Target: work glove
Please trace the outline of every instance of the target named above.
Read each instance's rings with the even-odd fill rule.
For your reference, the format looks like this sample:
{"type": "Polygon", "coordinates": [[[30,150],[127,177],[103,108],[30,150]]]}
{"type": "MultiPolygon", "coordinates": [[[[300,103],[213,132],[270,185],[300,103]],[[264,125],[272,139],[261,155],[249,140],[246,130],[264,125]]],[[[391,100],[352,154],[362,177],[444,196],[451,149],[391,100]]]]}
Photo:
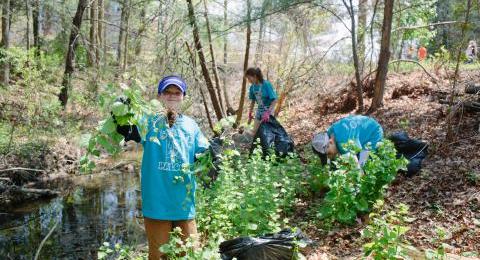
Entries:
{"type": "Polygon", "coordinates": [[[271,111],[270,110],[266,110],[263,114],[262,117],[261,122],[264,123],[268,122],[271,114],[271,111]]]}
{"type": "MultiPolygon", "coordinates": [[[[138,143],[141,142],[141,137],[139,133],[138,128],[136,125],[119,125],[113,112],[111,112],[111,114],[115,124],[117,125],[116,128],[117,133],[121,134],[124,138],[125,142],[132,140],[138,143]]],[[[114,101],[116,102],[120,102],[128,106],[130,105],[130,99],[126,97],[122,96],[120,96],[114,101]]]]}

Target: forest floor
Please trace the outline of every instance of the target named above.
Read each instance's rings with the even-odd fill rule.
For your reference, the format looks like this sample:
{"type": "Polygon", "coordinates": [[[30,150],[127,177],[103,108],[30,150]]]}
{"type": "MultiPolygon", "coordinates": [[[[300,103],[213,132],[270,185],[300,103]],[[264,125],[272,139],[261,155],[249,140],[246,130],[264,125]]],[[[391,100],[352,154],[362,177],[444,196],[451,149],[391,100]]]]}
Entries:
{"type": "MultiPolygon", "coordinates": [[[[452,79],[445,73],[440,73],[434,81],[420,70],[411,73],[399,74],[392,72],[388,74],[384,106],[372,115],[381,123],[387,135],[395,131],[405,130],[413,138],[423,140],[429,143],[429,154],[423,163],[423,167],[420,173],[412,177],[400,175],[388,191],[385,203],[392,205],[403,203],[409,206],[409,212],[414,221],[408,224],[409,229],[406,238],[412,245],[422,250],[435,249],[442,243],[448,244],[447,252],[459,255],[465,252],[480,251],[480,113],[470,113],[460,110],[453,120],[455,135],[454,141],[446,142],[446,127],[447,106],[439,103],[450,91],[452,79]],[[436,239],[438,229],[447,232],[444,240],[436,239]]],[[[356,106],[347,99],[344,91],[330,96],[318,96],[315,100],[311,98],[295,97],[299,102],[286,111],[288,118],[294,118],[298,120],[285,120],[284,126],[293,137],[297,145],[308,144],[315,133],[325,130],[334,121],[356,111],[348,111],[356,106]]],[[[318,243],[314,252],[310,253],[309,259],[338,258],[356,258],[361,255],[362,244],[360,231],[364,228],[364,223],[351,227],[341,227],[328,232],[314,225],[307,226],[306,233],[318,243]]],[[[480,78],[480,71],[465,71],[459,76],[457,100],[462,100],[467,97],[463,93],[465,84],[480,78]]],[[[321,194],[308,199],[297,207],[296,216],[297,223],[304,223],[308,210],[322,199],[321,194]]],[[[366,92],[366,104],[370,103],[366,92]]]]}

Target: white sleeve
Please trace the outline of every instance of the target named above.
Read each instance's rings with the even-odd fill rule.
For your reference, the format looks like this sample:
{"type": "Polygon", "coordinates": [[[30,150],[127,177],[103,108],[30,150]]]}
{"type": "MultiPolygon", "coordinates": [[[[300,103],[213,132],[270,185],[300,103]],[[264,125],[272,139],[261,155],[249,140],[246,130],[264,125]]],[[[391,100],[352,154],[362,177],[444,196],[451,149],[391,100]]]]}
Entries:
{"type": "Polygon", "coordinates": [[[363,150],[359,153],[359,157],[358,161],[360,166],[363,167],[367,160],[369,155],[369,151],[367,150],[363,150]]]}

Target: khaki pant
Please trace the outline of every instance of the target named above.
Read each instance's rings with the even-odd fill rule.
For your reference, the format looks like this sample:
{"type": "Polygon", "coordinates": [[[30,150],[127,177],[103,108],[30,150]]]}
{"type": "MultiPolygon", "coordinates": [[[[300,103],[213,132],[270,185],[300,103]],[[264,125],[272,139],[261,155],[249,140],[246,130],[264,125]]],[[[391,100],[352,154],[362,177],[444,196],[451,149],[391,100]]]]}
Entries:
{"type": "Polygon", "coordinates": [[[149,260],[154,260],[165,259],[164,254],[159,251],[159,247],[164,244],[168,243],[169,239],[169,232],[173,231],[174,227],[180,227],[182,231],[181,239],[185,241],[189,236],[193,234],[197,234],[196,224],[195,220],[187,220],[175,221],[159,220],[144,218],[144,223],[148,242],[149,252],[149,260]]]}

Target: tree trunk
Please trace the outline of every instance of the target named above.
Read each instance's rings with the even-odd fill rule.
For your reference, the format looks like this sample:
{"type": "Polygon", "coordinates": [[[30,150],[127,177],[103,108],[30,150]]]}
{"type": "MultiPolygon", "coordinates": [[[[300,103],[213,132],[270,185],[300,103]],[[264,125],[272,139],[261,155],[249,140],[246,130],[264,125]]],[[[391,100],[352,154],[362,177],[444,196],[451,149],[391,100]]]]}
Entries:
{"type": "Polygon", "coordinates": [[[40,48],[39,29],[39,13],[40,5],[39,0],[33,0],[34,2],[32,13],[33,23],[33,38],[35,50],[35,54],[37,57],[40,53],[40,48]]]}
{"type": "Polygon", "coordinates": [[[356,42],[357,44],[356,32],[355,17],[353,5],[352,0],[349,0],[349,4],[348,5],[345,1],[347,0],[342,0],[349,13],[351,21],[351,31],[352,47],[353,59],[355,71],[356,84],[356,88],[358,103],[358,112],[363,112],[363,89],[362,82],[360,74],[360,67],[358,58],[357,49],[356,42]]]}
{"type": "Polygon", "coordinates": [[[88,59],[88,65],[91,66],[95,66],[98,62],[98,58],[96,57],[97,49],[97,33],[98,17],[97,12],[98,6],[98,2],[95,0],[93,0],[89,3],[91,3],[90,8],[90,26],[89,39],[90,45],[88,59]]]}
{"type": "MultiPolygon", "coordinates": [[[[247,0],[247,22],[246,43],[246,48],[245,52],[243,70],[244,74],[248,67],[249,53],[250,48],[251,28],[251,4],[250,0],[247,0]]],[[[237,115],[235,125],[238,127],[240,124],[242,118],[245,99],[246,91],[246,77],[242,76],[242,83],[240,100],[239,107],[237,111],[237,115]]]]}
{"type": "Polygon", "coordinates": [[[218,121],[222,119],[222,112],[216,95],[215,90],[206,65],[206,61],[200,39],[198,27],[196,21],[192,0],[187,0],[188,8],[188,13],[190,24],[193,30],[193,34],[195,43],[195,47],[200,60],[201,67],[203,76],[213,105],[215,113],[218,121]]]}
{"type": "Polygon", "coordinates": [[[211,117],[208,107],[205,94],[204,93],[202,87],[199,83],[199,81],[197,77],[196,68],[196,58],[191,49],[188,43],[189,42],[185,42],[186,47],[190,57],[190,59],[192,66],[192,71],[195,83],[195,86],[199,88],[202,98],[202,100],[206,114],[209,125],[212,131],[213,133],[214,131],[214,126],[211,117]]]}
{"type": "MultiPolygon", "coordinates": [[[[228,91],[227,90],[227,77],[228,63],[227,65],[228,57],[227,52],[228,38],[227,34],[224,35],[223,56],[223,62],[224,66],[223,77],[222,82],[223,80],[223,91],[226,104],[227,108],[227,115],[231,115],[235,114],[235,111],[232,106],[231,103],[228,91]]],[[[224,28],[227,28],[228,24],[227,15],[228,0],[224,0],[224,28]]]]}
{"type": "MultiPolygon", "coordinates": [[[[98,0],[97,9],[98,9],[97,34],[97,46],[96,50],[97,62],[97,66],[100,62],[100,60],[102,56],[102,51],[104,50],[104,38],[103,36],[105,23],[104,19],[104,0],[98,0]]],[[[104,56],[106,54],[104,53],[103,53],[104,56]]]]}
{"type": "MultiPolygon", "coordinates": [[[[127,6],[125,18],[126,26],[125,25],[124,40],[124,47],[123,52],[124,50],[123,58],[123,62],[122,71],[125,71],[127,66],[128,58],[128,47],[129,29],[129,23],[130,11],[130,7],[131,6],[127,6]]],[[[130,5],[130,2],[127,0],[128,4],[129,5],[130,5]]]]}
{"type": "Polygon", "coordinates": [[[453,123],[453,119],[456,114],[454,104],[454,98],[456,93],[456,89],[459,72],[462,53],[466,44],[465,39],[466,30],[468,30],[469,23],[470,13],[472,6],[472,0],[467,0],[467,4],[464,23],[462,25],[460,41],[458,47],[456,59],[457,59],[456,64],[455,71],[453,77],[453,81],[452,85],[448,99],[449,104],[448,109],[450,111],[446,119],[447,130],[446,137],[446,141],[451,142],[454,138],[453,123]]]}
{"type": "MultiPolygon", "coordinates": [[[[10,42],[10,0],[4,0],[2,6],[3,8],[2,13],[3,11],[2,18],[2,40],[0,44],[0,47],[5,49],[6,50],[9,48],[10,42]]],[[[1,70],[2,70],[0,75],[1,79],[1,81],[5,86],[9,84],[10,69],[10,65],[8,61],[5,61],[1,62],[1,70]]],[[[5,57],[0,57],[0,58],[4,58],[5,57]]]]}
{"type": "Polygon", "coordinates": [[[365,62],[365,50],[366,52],[365,38],[367,26],[368,3],[368,0],[359,0],[358,24],[357,42],[358,48],[358,56],[360,60],[360,66],[359,70],[361,76],[364,72],[365,62]]]}
{"type": "Polygon", "coordinates": [[[64,74],[62,82],[62,87],[59,95],[59,99],[64,109],[65,109],[68,99],[68,90],[70,87],[71,76],[74,71],[74,59],[75,51],[77,44],[77,39],[82,22],[83,14],[88,4],[88,0],[79,0],[77,8],[75,15],[73,19],[66,57],[64,74]]]}
{"type": "Polygon", "coordinates": [[[29,0],[25,0],[26,14],[26,45],[27,51],[30,50],[31,46],[30,37],[30,23],[31,12],[29,0]]]}
{"type": "Polygon", "coordinates": [[[394,0],[385,0],[384,13],[383,23],[382,28],[382,35],[381,42],[380,53],[375,81],[374,92],[374,96],[372,100],[371,106],[368,112],[371,113],[377,109],[382,106],[387,72],[388,72],[388,66],[390,55],[390,41],[392,20],[393,12],[394,0]]]}
{"type": "Polygon", "coordinates": [[[254,58],[254,62],[255,66],[260,66],[258,65],[262,62],[263,56],[263,40],[265,32],[265,13],[267,10],[269,6],[270,2],[269,1],[271,0],[264,0],[262,6],[259,22],[260,23],[259,28],[258,43],[256,49],[254,58]]]}
{"type": "Polygon", "coordinates": [[[106,12],[106,10],[109,10],[110,2],[111,1],[107,1],[103,0],[103,19],[105,20],[104,24],[102,21],[103,30],[102,31],[102,42],[103,56],[103,60],[104,66],[107,66],[107,61],[108,55],[107,50],[108,52],[107,45],[107,26],[106,21],[108,21],[110,16],[109,12],[106,12]]]}
{"type": "Polygon", "coordinates": [[[122,49],[124,42],[125,35],[124,30],[126,26],[126,16],[127,10],[128,0],[123,0],[122,3],[121,16],[119,36],[117,48],[117,60],[118,66],[121,66],[121,64],[123,60],[123,51],[122,49]]]}
{"type": "Polygon", "coordinates": [[[217,92],[218,99],[223,116],[225,116],[225,109],[223,103],[221,89],[219,80],[217,67],[215,57],[215,53],[213,49],[213,45],[212,40],[210,26],[208,16],[208,10],[206,0],[203,0],[205,10],[204,15],[206,23],[208,40],[209,42],[209,46],[212,62],[212,71],[214,76],[215,84],[215,85],[217,92]]]}
{"type": "Polygon", "coordinates": [[[142,45],[142,34],[146,31],[147,27],[146,14],[146,6],[145,4],[140,12],[140,27],[139,27],[135,42],[135,57],[139,57],[141,53],[142,45]]]}
{"type": "Polygon", "coordinates": [[[44,17],[42,25],[43,33],[44,37],[50,34],[51,34],[52,22],[52,16],[51,12],[52,12],[51,8],[48,4],[44,4],[43,7],[43,17],[44,17]]]}

